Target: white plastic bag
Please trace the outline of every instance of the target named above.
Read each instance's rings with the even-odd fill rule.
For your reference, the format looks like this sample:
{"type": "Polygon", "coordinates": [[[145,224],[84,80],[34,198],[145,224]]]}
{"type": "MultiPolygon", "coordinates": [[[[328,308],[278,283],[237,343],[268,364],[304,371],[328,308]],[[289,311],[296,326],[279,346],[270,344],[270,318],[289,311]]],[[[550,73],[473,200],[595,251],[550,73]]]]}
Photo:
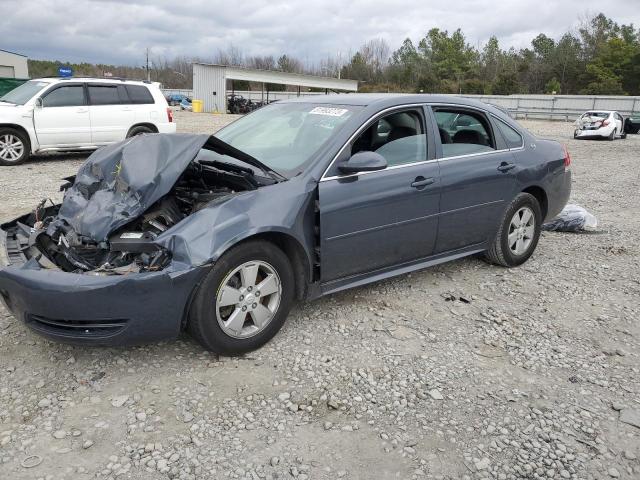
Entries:
{"type": "Polygon", "coordinates": [[[597,218],[582,207],[574,204],[568,204],[555,218],[542,225],[542,230],[553,231],[568,232],[595,231],[598,225],[597,218]]]}

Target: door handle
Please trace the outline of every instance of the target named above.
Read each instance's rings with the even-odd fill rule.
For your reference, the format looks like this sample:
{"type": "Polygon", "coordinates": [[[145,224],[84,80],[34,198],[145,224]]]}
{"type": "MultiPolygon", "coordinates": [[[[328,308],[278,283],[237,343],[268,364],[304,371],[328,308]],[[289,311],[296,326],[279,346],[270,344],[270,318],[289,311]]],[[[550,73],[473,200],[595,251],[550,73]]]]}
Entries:
{"type": "Polygon", "coordinates": [[[122,110],[125,111],[132,111],[132,108],[128,107],[123,107],[122,110]]]}
{"type": "Polygon", "coordinates": [[[498,170],[502,172],[506,172],[516,167],[516,164],[512,163],[502,162],[497,168],[498,170]]]}
{"type": "Polygon", "coordinates": [[[83,108],[79,108],[75,111],[77,111],[77,113],[86,113],[88,112],[88,108],[81,107],[83,108]]]}
{"type": "Polygon", "coordinates": [[[421,189],[425,187],[434,183],[435,179],[432,177],[427,178],[420,176],[419,176],[415,178],[414,182],[411,183],[411,187],[418,189],[421,189]]]}

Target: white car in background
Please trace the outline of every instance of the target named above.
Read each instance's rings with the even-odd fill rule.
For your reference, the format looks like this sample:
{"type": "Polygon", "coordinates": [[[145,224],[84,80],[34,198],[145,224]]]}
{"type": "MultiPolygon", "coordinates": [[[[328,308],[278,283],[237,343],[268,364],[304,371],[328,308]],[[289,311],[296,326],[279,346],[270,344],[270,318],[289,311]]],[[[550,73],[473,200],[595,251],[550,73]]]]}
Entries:
{"type": "Polygon", "coordinates": [[[624,139],[626,136],[624,129],[624,120],[622,115],[615,111],[610,111],[595,110],[588,111],[581,115],[575,122],[576,128],[574,132],[574,138],[606,138],[609,140],[613,140],[617,137],[624,139]]]}
{"type": "Polygon", "coordinates": [[[23,162],[33,153],[91,150],[141,133],[175,133],[176,125],[173,121],[173,114],[160,90],[149,82],[114,79],[78,78],[55,78],[31,79],[0,98],[0,166],[15,165],[23,162]]]}

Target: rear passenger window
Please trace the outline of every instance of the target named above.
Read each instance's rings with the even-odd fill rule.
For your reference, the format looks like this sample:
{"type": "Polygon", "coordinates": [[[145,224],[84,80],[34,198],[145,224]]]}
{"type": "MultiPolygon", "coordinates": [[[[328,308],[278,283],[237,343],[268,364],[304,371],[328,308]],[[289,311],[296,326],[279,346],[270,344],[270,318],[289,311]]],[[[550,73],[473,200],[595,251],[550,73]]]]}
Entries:
{"type": "Polygon", "coordinates": [[[449,157],[479,153],[490,152],[496,149],[495,144],[488,121],[484,115],[476,111],[441,108],[437,108],[434,112],[438,128],[443,151],[443,157],[449,157]]]}
{"type": "Polygon", "coordinates": [[[88,87],[90,102],[91,105],[117,105],[121,103],[117,87],[115,86],[89,85],[88,87]]]}
{"type": "Polygon", "coordinates": [[[129,104],[131,103],[124,85],[118,85],[117,87],[119,99],[121,104],[129,104]]]}
{"type": "Polygon", "coordinates": [[[125,86],[132,104],[155,104],[154,99],[147,87],[140,85],[127,85],[125,86]]]}
{"type": "Polygon", "coordinates": [[[498,128],[502,134],[504,138],[508,148],[519,148],[523,146],[523,139],[519,132],[518,133],[515,129],[498,119],[496,119],[496,123],[498,128]]]}
{"type": "Polygon", "coordinates": [[[420,162],[427,160],[427,141],[422,116],[418,111],[405,111],[385,116],[377,121],[363,132],[354,142],[352,146],[352,155],[361,151],[373,151],[381,155],[386,159],[389,166],[420,162]]]}

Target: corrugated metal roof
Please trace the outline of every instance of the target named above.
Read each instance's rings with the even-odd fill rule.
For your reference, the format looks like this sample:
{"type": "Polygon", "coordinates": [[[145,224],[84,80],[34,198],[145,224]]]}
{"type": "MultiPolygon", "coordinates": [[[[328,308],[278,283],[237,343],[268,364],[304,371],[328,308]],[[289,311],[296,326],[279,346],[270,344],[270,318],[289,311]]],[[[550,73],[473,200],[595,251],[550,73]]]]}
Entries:
{"type": "Polygon", "coordinates": [[[212,67],[212,70],[222,70],[226,79],[235,80],[242,80],[258,82],[291,85],[318,88],[337,90],[357,91],[358,85],[357,80],[345,79],[340,79],[332,77],[326,77],[311,75],[268,70],[251,69],[242,67],[211,64],[197,62],[193,65],[200,65],[204,67],[212,67]]]}
{"type": "Polygon", "coordinates": [[[1,52],[3,52],[19,56],[27,58],[29,58],[25,55],[14,52],[2,49],[0,49],[1,52]]]}

